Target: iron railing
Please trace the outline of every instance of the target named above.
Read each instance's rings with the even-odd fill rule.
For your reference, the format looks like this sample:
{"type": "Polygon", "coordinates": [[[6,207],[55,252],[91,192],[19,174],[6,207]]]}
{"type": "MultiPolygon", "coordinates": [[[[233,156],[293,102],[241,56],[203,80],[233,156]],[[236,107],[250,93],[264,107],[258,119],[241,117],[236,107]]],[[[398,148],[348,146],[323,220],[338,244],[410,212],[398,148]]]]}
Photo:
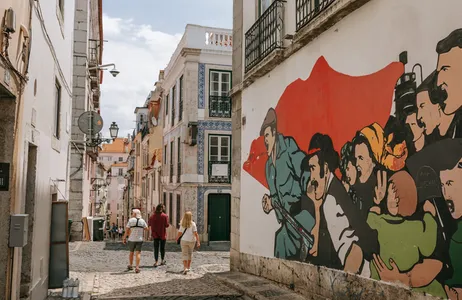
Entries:
{"type": "MultiPolygon", "coordinates": [[[[209,183],[231,183],[231,162],[229,161],[209,161],[208,166],[208,173],[209,183]],[[226,166],[227,170],[226,174],[214,174],[214,167],[218,167],[216,165],[223,167],[226,166]]],[[[222,168],[220,168],[221,172],[222,168]]]]}
{"type": "Polygon", "coordinates": [[[231,118],[231,98],[226,96],[209,96],[209,117],[230,118],[231,118]]]}
{"type": "Polygon", "coordinates": [[[296,0],[296,30],[297,32],[312,21],[312,20],[331,5],[336,0],[296,0]]]}
{"type": "Polygon", "coordinates": [[[253,26],[245,33],[245,72],[247,72],[258,64],[258,63],[275,50],[283,48],[283,34],[284,12],[284,6],[285,0],[275,0],[261,16],[257,20],[253,26]]]}
{"type": "Polygon", "coordinates": [[[171,164],[170,165],[169,181],[171,183],[173,183],[173,177],[174,173],[173,175],[174,171],[174,166],[175,165],[171,164]]]}
{"type": "Polygon", "coordinates": [[[180,183],[181,175],[181,164],[179,161],[177,164],[177,183],[180,183]]]}

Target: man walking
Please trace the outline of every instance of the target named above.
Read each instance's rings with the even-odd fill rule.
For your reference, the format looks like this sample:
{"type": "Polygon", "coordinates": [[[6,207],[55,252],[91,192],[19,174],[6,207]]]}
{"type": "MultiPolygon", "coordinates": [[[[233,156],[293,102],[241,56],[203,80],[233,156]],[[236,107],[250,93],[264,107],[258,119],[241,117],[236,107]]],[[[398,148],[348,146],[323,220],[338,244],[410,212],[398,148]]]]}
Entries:
{"type": "Polygon", "coordinates": [[[167,214],[165,214],[163,204],[158,204],[155,210],[155,212],[150,218],[148,222],[149,227],[151,230],[152,237],[154,241],[154,254],[155,262],[154,267],[158,267],[159,250],[160,248],[161,260],[161,265],[165,265],[165,247],[167,235],[166,230],[169,226],[169,219],[167,214]]]}
{"type": "Polygon", "coordinates": [[[144,239],[144,231],[148,231],[148,226],[145,221],[141,217],[141,213],[139,209],[133,209],[132,214],[132,218],[130,218],[127,224],[124,237],[123,238],[123,243],[126,244],[127,238],[128,235],[128,243],[130,252],[129,257],[129,261],[128,270],[133,270],[133,263],[134,253],[136,250],[136,265],[135,272],[138,273],[140,272],[139,265],[140,267],[141,250],[144,239]]]}

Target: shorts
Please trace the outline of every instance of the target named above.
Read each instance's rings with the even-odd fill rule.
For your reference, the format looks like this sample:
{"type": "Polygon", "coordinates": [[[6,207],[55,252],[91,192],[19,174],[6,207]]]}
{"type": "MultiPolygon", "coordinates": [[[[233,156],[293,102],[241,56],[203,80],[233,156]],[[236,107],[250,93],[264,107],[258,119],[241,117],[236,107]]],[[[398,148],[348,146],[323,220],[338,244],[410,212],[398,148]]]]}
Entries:
{"type": "Polygon", "coordinates": [[[141,252],[143,242],[138,242],[128,241],[128,244],[130,252],[141,252]]]}
{"type": "Polygon", "coordinates": [[[191,242],[189,241],[185,241],[181,240],[180,245],[181,243],[182,255],[183,260],[191,260],[193,251],[196,244],[196,242],[195,241],[191,242]]]}

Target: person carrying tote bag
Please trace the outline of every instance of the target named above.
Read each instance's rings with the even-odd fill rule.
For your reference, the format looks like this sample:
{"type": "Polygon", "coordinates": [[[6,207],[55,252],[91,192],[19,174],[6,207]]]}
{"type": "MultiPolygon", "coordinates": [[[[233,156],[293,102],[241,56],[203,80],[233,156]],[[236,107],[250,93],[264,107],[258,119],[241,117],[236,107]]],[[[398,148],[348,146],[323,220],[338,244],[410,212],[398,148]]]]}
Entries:
{"type": "Polygon", "coordinates": [[[184,214],[184,215],[180,223],[180,226],[177,237],[177,241],[181,246],[182,253],[182,257],[184,268],[183,274],[187,274],[190,270],[191,263],[192,259],[192,253],[197,242],[198,249],[200,246],[200,240],[197,232],[197,228],[196,224],[192,220],[192,213],[189,211],[184,214]]]}

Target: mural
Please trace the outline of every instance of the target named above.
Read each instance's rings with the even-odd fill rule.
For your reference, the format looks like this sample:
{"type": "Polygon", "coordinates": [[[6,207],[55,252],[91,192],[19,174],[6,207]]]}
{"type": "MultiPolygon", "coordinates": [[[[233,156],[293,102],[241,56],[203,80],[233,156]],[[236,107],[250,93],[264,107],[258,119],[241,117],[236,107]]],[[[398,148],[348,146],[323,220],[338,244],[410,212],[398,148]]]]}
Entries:
{"type": "Polygon", "coordinates": [[[445,298],[462,300],[462,29],[456,29],[436,44],[435,68],[429,72],[417,63],[410,71],[406,71],[407,52],[399,53],[399,62],[393,62],[378,72],[365,76],[353,77],[333,71],[323,57],[319,58],[307,80],[297,80],[287,87],[275,108],[269,108],[257,138],[252,142],[249,156],[242,168],[270,191],[262,196],[262,209],[267,214],[273,211],[280,226],[274,237],[274,257],[302,261],[359,274],[378,280],[402,283],[415,290],[445,298]]]}

